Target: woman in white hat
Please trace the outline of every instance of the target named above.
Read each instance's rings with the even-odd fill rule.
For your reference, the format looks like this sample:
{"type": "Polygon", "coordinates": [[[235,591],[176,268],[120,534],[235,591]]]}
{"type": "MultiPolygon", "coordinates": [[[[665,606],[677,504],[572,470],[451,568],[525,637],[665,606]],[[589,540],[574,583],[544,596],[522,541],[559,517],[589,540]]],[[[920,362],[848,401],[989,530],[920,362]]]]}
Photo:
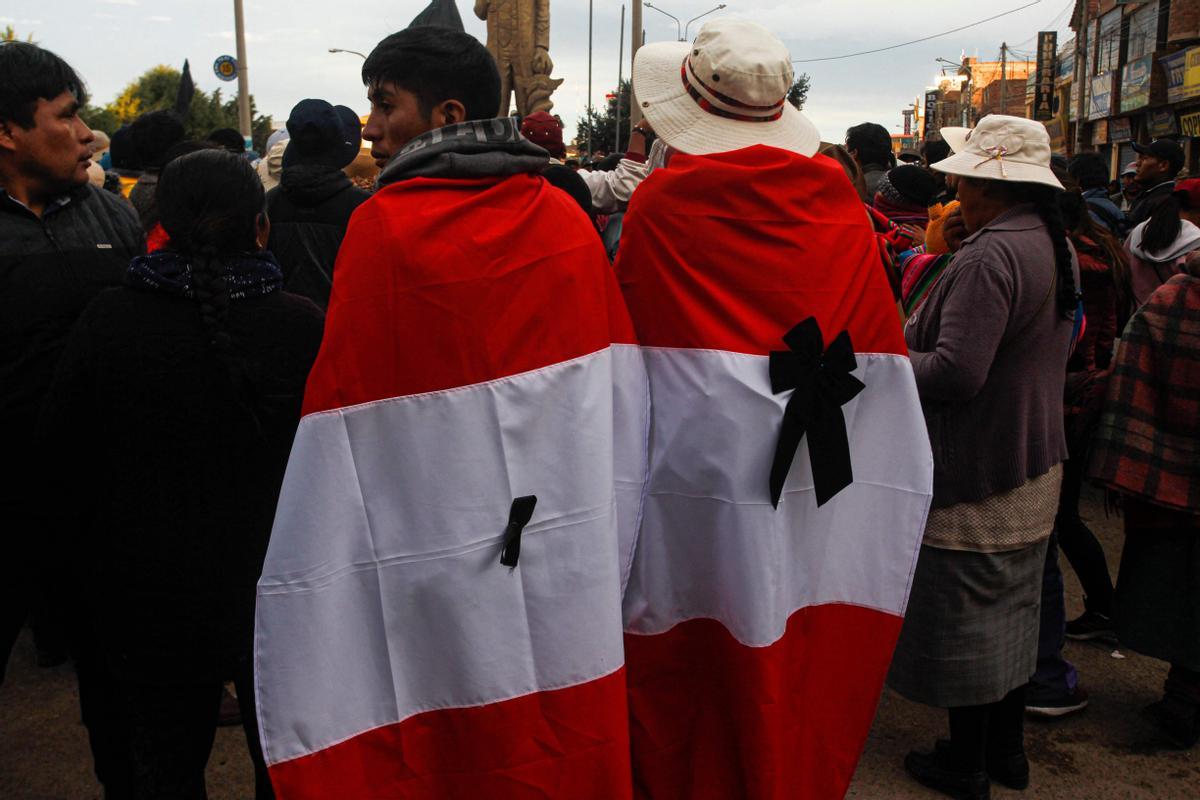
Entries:
{"type": "Polygon", "coordinates": [[[615,268],[646,362],[653,396],[648,489],[624,602],[633,776],[640,796],[762,800],[842,797],[849,783],[873,718],[896,636],[931,494],[932,460],[895,302],[863,203],[838,162],[817,154],[819,134],[786,98],[794,77],[789,51],[772,32],[752,22],[721,18],[704,26],[693,43],[655,43],[638,50],[632,87],[640,109],[674,154],[666,168],[652,172],[631,197],[615,268]]]}
{"type": "Polygon", "coordinates": [[[1067,241],[1057,196],[1062,187],[1050,169],[1050,141],[1044,126],[1035,121],[992,114],[972,129],[942,129],[955,154],[932,168],[957,177],[958,195],[968,236],[926,301],[907,323],[906,334],[934,455],[934,496],[904,624],[889,675],[889,685],[911,700],[949,709],[950,742],[931,753],[909,753],[904,766],[919,782],[955,797],[982,800],[990,796],[989,777],[1018,790],[1028,785],[1029,771],[1023,747],[1024,687],[1036,668],[1042,571],[1057,508],[1062,466],[1067,454],[1063,422],[1064,378],[1077,303],[1077,268],[1067,241]]]}

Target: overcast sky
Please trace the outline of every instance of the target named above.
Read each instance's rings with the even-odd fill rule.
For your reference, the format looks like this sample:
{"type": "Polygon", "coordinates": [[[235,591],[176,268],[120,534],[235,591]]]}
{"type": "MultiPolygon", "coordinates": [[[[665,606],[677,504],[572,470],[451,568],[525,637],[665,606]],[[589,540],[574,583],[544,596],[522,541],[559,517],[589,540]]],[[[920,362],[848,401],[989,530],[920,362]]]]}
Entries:
{"type": "MultiPolygon", "coordinates": [[[[10,24],[68,60],[85,78],[96,103],[110,102],[129,81],[156,64],[180,65],[189,58],[198,87],[206,90],[237,87],[218,81],[211,69],[215,57],[233,52],[233,0],[5,0],[0,7],[0,26],[10,24]]],[[[260,110],[283,121],[297,100],[316,96],[366,112],[357,56],[327,53],[330,46],[367,51],[383,36],[406,26],[429,0],[245,0],[250,84],[260,110]]],[[[956,61],[963,53],[996,59],[1002,40],[1019,49],[1032,50],[1039,29],[1059,29],[1061,42],[1070,36],[1066,23],[1072,1],[1043,0],[1038,5],[968,30],[889,52],[842,60],[795,65],[813,77],[806,110],[826,140],[841,141],[848,126],[868,119],[901,131],[902,111],[936,78],[938,56],[956,61]]],[[[795,59],[818,58],[883,47],[958,27],[1019,6],[1031,0],[1001,0],[1000,4],[952,0],[728,0],[728,8],[716,13],[760,21],[784,39],[795,59]]],[[[552,98],[569,131],[587,106],[588,0],[552,0],[551,51],[556,76],[566,80],[552,98]]],[[[594,0],[593,103],[600,105],[617,80],[620,0],[594,0]]],[[[645,9],[646,42],[676,39],[676,23],[652,9],[645,9]]],[[[715,0],[661,0],[662,7],[685,21],[716,5],[715,0]]],[[[457,0],[468,32],[485,39],[485,25],[473,16],[472,0],[457,0]]],[[[624,76],[629,76],[629,37],[626,33],[624,76]]]]}

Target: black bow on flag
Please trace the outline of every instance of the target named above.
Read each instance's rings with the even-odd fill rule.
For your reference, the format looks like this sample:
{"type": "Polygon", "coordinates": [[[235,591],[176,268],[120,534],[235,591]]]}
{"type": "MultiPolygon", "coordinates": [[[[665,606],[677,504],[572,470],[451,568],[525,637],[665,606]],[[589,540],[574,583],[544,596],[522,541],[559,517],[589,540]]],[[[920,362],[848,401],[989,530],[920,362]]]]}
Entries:
{"type": "Polygon", "coordinates": [[[800,442],[807,432],[817,505],[821,506],[853,481],[848,439],[842,406],[862,391],[866,386],[851,374],[857,365],[850,337],[847,331],[840,332],[826,351],[819,326],[814,317],[808,317],[782,337],[790,350],[770,352],[769,368],[772,390],[776,394],[789,390],[795,390],[787,403],[770,473],[770,490],[772,505],[777,508],[788,473],[800,442]]]}
{"type": "Polygon", "coordinates": [[[509,518],[504,535],[504,546],[501,554],[500,563],[504,566],[515,568],[518,562],[520,551],[522,530],[530,520],[537,502],[536,496],[530,495],[516,498],[512,502],[509,518]]]}

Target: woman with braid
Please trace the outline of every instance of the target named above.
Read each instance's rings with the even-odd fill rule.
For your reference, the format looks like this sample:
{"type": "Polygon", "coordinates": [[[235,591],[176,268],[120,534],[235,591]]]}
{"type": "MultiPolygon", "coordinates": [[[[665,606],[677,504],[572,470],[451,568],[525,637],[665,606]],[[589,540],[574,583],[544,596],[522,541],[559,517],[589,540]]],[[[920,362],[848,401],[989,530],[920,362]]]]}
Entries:
{"type": "Polygon", "coordinates": [[[906,324],[906,338],[930,437],[934,462],[934,494],[907,611],[889,676],[889,685],[913,701],[948,709],[950,738],[929,752],[910,752],[904,766],[917,781],[953,797],[984,800],[990,796],[990,779],[1020,790],[1028,785],[1029,769],[1023,746],[1024,688],[1036,667],[1043,566],[1054,521],[1067,449],[1063,423],[1064,382],[1078,297],[1078,276],[1057,199],[1061,186],[1050,168],[1050,139],[1041,123],[993,114],[972,130],[941,129],[956,154],[932,166],[956,177],[967,236],[949,268],[906,324]]]}
{"type": "Polygon", "coordinates": [[[281,270],[263,246],[269,230],[262,185],[248,161],[220,150],[201,150],[173,160],[161,171],[156,200],[169,248],[132,261],[125,286],[104,291],[85,310],[67,346],[42,418],[43,442],[68,475],[58,477],[76,495],[62,505],[84,510],[64,523],[62,551],[74,555],[77,568],[72,580],[86,627],[79,669],[81,705],[107,798],[204,798],[204,770],[213,742],[223,678],[233,674],[258,781],[257,798],[272,796],[259,750],[250,659],[255,593],[284,470],[299,418],[305,380],[322,338],[323,315],[311,301],[281,291],[281,270]]]}

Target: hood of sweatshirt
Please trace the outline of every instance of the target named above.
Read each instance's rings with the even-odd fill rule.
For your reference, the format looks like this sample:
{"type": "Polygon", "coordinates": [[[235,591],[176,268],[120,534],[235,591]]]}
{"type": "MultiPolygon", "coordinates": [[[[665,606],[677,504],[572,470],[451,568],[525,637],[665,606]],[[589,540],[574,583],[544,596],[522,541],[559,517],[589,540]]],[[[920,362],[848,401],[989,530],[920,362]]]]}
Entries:
{"type": "Polygon", "coordinates": [[[1146,252],[1142,246],[1142,238],[1149,221],[1147,220],[1134,228],[1129,237],[1129,249],[1135,256],[1144,261],[1161,263],[1174,261],[1187,254],[1200,248],[1200,227],[1186,220],[1181,220],[1181,228],[1179,234],[1171,245],[1163,250],[1152,253],[1146,252]]]}

